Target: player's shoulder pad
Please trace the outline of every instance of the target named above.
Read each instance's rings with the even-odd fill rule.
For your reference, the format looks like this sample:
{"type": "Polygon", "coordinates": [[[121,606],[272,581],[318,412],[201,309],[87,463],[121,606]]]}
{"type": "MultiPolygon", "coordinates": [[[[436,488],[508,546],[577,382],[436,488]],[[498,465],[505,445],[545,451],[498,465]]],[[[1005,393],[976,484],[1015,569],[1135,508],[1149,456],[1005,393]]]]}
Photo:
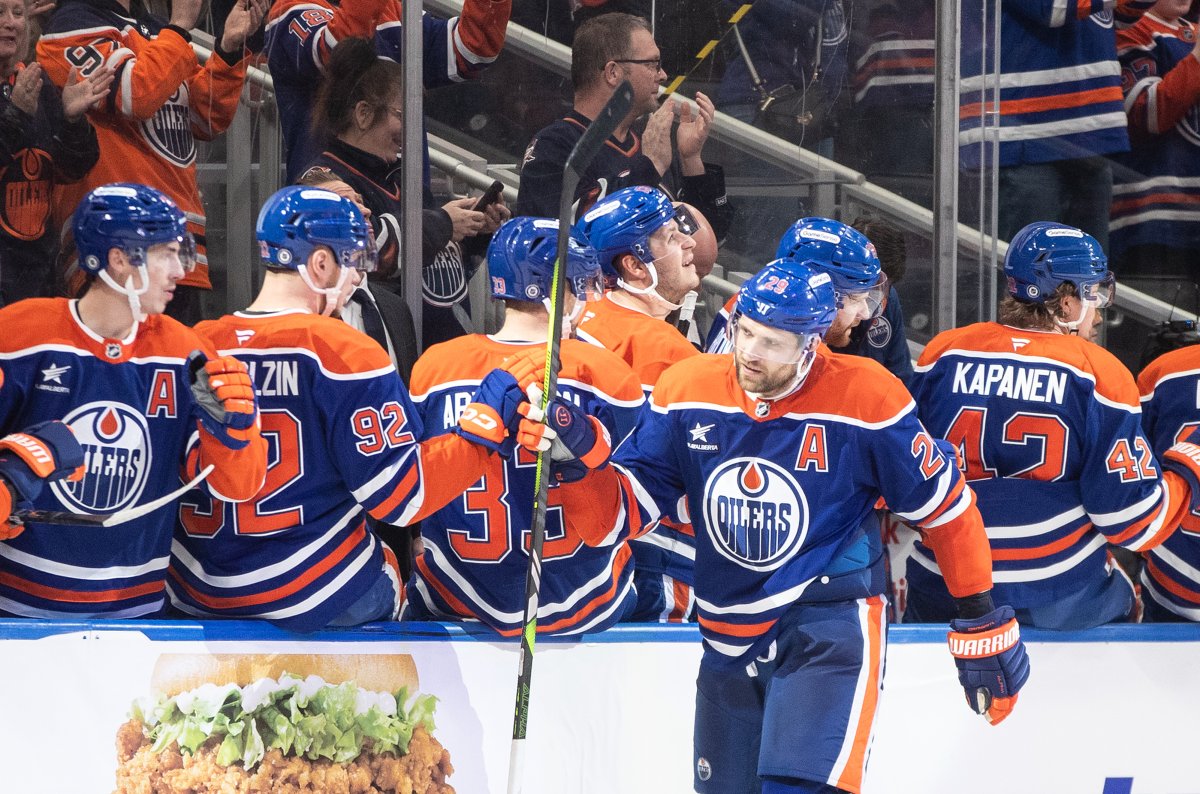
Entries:
{"type": "Polygon", "coordinates": [[[698,353],[673,364],[661,374],[651,393],[651,402],[656,406],[665,407],[675,403],[699,401],[723,403],[729,399],[730,380],[733,367],[732,355],[698,353]]]}
{"type": "Polygon", "coordinates": [[[971,347],[970,338],[974,336],[986,333],[988,323],[977,323],[957,328],[949,329],[936,335],[927,343],[917,361],[917,367],[926,367],[934,363],[942,354],[948,350],[960,347],[971,347]]]}
{"type": "Polygon", "coordinates": [[[1099,345],[1075,336],[1064,335],[1058,344],[1064,354],[1062,358],[1063,362],[1091,375],[1095,382],[1095,392],[1098,397],[1135,408],[1140,405],[1138,389],[1134,377],[1127,367],[1109,351],[1099,345]]]}
{"type": "Polygon", "coordinates": [[[164,314],[150,315],[141,325],[138,332],[139,340],[149,338],[154,339],[155,354],[173,357],[186,358],[194,350],[200,350],[210,357],[215,356],[215,348],[208,338],[200,334],[197,328],[190,327],[164,314]]]}
{"type": "Polygon", "coordinates": [[[414,400],[424,399],[431,392],[448,383],[465,380],[479,380],[495,366],[479,341],[479,335],[466,335],[433,345],[425,350],[414,364],[409,381],[409,388],[414,400]]]}
{"type": "Polygon", "coordinates": [[[1186,374],[1200,374],[1200,345],[1191,345],[1186,347],[1167,352],[1154,359],[1142,370],[1137,379],[1140,394],[1145,398],[1152,395],[1157,385],[1166,379],[1186,374]]]}
{"type": "Polygon", "coordinates": [[[563,339],[560,353],[562,368],[559,378],[567,378],[592,385],[599,392],[621,402],[642,402],[643,394],[640,382],[635,372],[621,357],[606,349],[575,339],[563,339]]]}
{"type": "Polygon", "coordinates": [[[15,351],[38,345],[63,341],[72,333],[75,323],[70,314],[67,300],[59,298],[31,298],[15,302],[0,309],[0,351],[15,351]]]}
{"type": "Polygon", "coordinates": [[[254,348],[289,348],[309,351],[315,355],[323,369],[334,376],[360,376],[391,368],[391,361],[386,352],[371,338],[339,319],[305,313],[285,313],[277,316],[254,320],[255,333],[244,340],[238,338],[237,332],[247,323],[236,315],[228,315],[216,321],[198,325],[196,330],[202,330],[218,348],[234,351],[239,347],[254,348]]]}
{"type": "Polygon", "coordinates": [[[887,423],[913,407],[914,401],[903,382],[876,360],[863,356],[836,353],[822,343],[802,390],[796,395],[796,399],[803,400],[805,405],[828,406],[827,411],[860,422],[874,424],[887,423]]]}

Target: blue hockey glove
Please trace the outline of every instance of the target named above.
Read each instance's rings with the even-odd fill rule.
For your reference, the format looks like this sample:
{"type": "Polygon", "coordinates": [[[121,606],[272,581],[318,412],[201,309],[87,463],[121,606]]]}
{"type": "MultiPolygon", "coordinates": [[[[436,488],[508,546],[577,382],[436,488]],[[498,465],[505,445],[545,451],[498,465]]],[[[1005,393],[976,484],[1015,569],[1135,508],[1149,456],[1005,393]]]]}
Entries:
{"type": "Polygon", "coordinates": [[[84,453],[69,427],[58,420],[37,424],[20,433],[15,433],[0,439],[0,482],[5,486],[0,488],[0,541],[16,537],[23,529],[23,525],[8,523],[8,519],[15,504],[32,502],[40,494],[43,481],[63,479],[77,480],[83,476],[84,453]]]}
{"type": "Polygon", "coordinates": [[[551,460],[551,475],[557,482],[575,482],[586,476],[588,470],[599,468],[606,464],[611,454],[611,440],[607,430],[595,417],[590,416],[568,401],[556,398],[548,405],[544,421],[538,423],[538,409],[527,402],[519,407],[522,417],[517,437],[518,443],[532,451],[549,451],[551,460]]]}
{"type": "Polygon", "coordinates": [[[204,353],[194,350],[188,359],[190,388],[194,398],[201,409],[200,420],[205,430],[229,449],[237,450],[245,447],[261,433],[256,395],[245,364],[233,357],[227,356],[205,361],[204,353]]]}
{"type": "Polygon", "coordinates": [[[1019,629],[1012,607],[1001,606],[977,619],[952,619],[948,637],[950,651],[955,658],[959,679],[970,707],[994,725],[1003,721],[1014,708],[1019,691],[1029,676],[1029,662],[1025,647],[1019,636],[1019,629]]]}
{"type": "Polygon", "coordinates": [[[515,446],[515,441],[511,436],[515,435],[520,425],[521,415],[518,411],[520,405],[528,401],[515,376],[502,369],[494,369],[486,375],[473,395],[472,402],[465,407],[454,430],[457,434],[506,458],[510,456],[515,446]]]}

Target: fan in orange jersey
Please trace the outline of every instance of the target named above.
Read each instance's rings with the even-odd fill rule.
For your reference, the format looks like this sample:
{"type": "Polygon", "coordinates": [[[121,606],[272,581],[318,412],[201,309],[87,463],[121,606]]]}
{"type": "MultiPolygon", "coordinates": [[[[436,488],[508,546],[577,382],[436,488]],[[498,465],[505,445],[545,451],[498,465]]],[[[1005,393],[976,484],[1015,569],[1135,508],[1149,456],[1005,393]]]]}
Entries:
{"type": "MultiPolygon", "coordinates": [[[[579,330],[580,339],[613,351],[631,366],[648,396],[663,371],[675,363],[699,353],[667,319],[668,314],[681,308],[687,295],[699,286],[700,277],[693,262],[694,240],[680,229],[674,205],[661,190],[637,185],[619,190],[589,210],[576,224],[580,234],[595,247],[611,289],[603,300],[589,306],[579,330]]],[[[641,622],[683,622],[693,611],[692,573],[696,543],[689,523],[667,523],[657,532],[633,542],[637,566],[638,609],[632,619],[641,622]]]]}
{"type": "MultiPolygon", "coordinates": [[[[406,616],[418,619],[479,620],[505,636],[517,636],[522,626],[529,534],[534,498],[536,458],[522,448],[505,461],[495,459],[481,479],[423,523],[424,553],[417,561],[406,616]]],[[[479,381],[502,362],[532,351],[544,353],[549,319],[547,308],[557,247],[558,221],[523,216],[503,224],[489,245],[488,262],[492,296],[505,302],[505,323],[495,335],[468,335],[432,347],[417,361],[410,385],[428,435],[434,439],[454,428],[479,381]]],[[[631,550],[624,542],[595,550],[564,534],[564,517],[557,503],[557,486],[549,490],[537,631],[559,635],[598,631],[629,615],[635,603],[631,550]]],[[[570,338],[569,328],[564,327],[557,397],[583,409],[611,438],[621,439],[632,426],[644,398],[634,373],[615,354],[570,338]]],[[[587,301],[600,297],[601,275],[592,250],[572,243],[566,263],[565,322],[573,325],[587,301]]]]}
{"type": "Polygon", "coordinates": [[[83,194],[97,185],[128,179],[130,175],[168,195],[187,215],[189,228],[197,243],[197,267],[178,284],[169,313],[190,325],[201,318],[200,289],[210,289],[205,248],[205,213],[197,184],[195,164],[196,140],[212,140],[229,126],[234,116],[246,72],[245,39],[260,26],[269,0],[239,0],[229,13],[215,54],[201,67],[191,47],[189,30],[195,26],[202,0],[174,0],[169,23],[131,10],[131,0],[69,0],[58,7],[37,46],[38,59],[52,81],[61,88],[76,74],[86,76],[105,68],[116,73],[106,101],[88,115],[97,133],[101,158],[83,180],[55,191],[56,218],[70,212],[83,194]]]}

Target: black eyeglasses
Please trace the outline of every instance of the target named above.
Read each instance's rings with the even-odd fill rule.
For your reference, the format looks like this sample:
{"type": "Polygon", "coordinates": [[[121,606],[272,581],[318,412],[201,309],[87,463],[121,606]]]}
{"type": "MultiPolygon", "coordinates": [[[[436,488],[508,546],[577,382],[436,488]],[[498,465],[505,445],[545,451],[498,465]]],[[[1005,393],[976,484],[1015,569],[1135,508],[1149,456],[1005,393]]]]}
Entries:
{"type": "Polygon", "coordinates": [[[659,71],[661,63],[661,58],[657,58],[653,59],[614,59],[613,62],[618,63],[637,64],[649,66],[656,72],[659,71]]]}

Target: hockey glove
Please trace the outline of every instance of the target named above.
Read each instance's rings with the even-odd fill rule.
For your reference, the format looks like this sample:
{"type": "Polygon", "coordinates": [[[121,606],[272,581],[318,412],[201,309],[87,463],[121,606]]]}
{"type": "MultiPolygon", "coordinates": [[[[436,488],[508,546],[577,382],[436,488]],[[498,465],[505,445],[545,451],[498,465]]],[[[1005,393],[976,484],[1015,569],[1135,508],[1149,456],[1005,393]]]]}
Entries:
{"type": "Polygon", "coordinates": [[[23,524],[9,521],[14,504],[31,502],[40,494],[43,481],[60,479],[79,480],[84,474],[84,453],[69,427],[59,420],[34,425],[23,432],[10,435],[0,439],[0,512],[0,541],[14,538],[24,530],[23,524]]]}
{"type": "Polygon", "coordinates": [[[951,620],[948,637],[950,651],[954,657],[960,682],[964,689],[968,705],[994,725],[1004,720],[1015,706],[1018,693],[1027,680],[1029,673],[1029,662],[1025,647],[1019,636],[1019,629],[1012,607],[1001,606],[980,618],[951,620]]]}
{"type": "Polygon", "coordinates": [[[517,438],[518,443],[533,452],[550,450],[551,474],[557,482],[575,482],[586,476],[588,470],[599,468],[606,464],[612,451],[609,433],[603,424],[568,401],[557,398],[548,405],[544,422],[537,422],[537,408],[526,402],[518,408],[523,416],[517,438]]]}
{"type": "Polygon", "coordinates": [[[482,380],[470,403],[463,410],[454,431],[468,440],[499,454],[506,458],[510,456],[515,446],[514,438],[509,437],[517,432],[522,417],[517,408],[526,401],[526,395],[513,375],[503,369],[494,369],[482,380]]]}
{"type": "Polygon", "coordinates": [[[201,409],[200,419],[204,429],[229,449],[238,450],[246,447],[261,432],[255,392],[245,364],[233,357],[226,356],[207,361],[202,353],[195,351],[188,358],[191,393],[201,409]]]}
{"type": "Polygon", "coordinates": [[[1184,440],[1176,443],[1163,453],[1161,461],[1163,468],[1176,473],[1188,483],[1191,493],[1191,501],[1190,506],[1193,511],[1200,507],[1200,429],[1194,429],[1190,435],[1184,440]]]}

